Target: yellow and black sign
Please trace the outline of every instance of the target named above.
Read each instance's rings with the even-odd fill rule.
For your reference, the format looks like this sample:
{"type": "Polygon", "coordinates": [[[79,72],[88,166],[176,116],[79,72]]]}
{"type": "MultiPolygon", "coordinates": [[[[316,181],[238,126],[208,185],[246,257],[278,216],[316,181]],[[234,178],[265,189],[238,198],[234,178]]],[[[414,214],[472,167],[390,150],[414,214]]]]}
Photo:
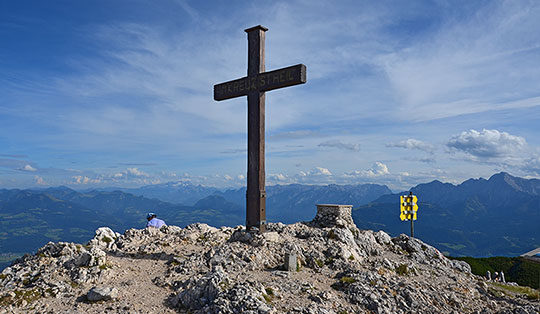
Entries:
{"type": "Polygon", "coordinates": [[[404,195],[400,196],[400,219],[403,221],[413,220],[417,220],[417,212],[418,208],[417,201],[417,197],[411,194],[412,195],[404,195]]]}

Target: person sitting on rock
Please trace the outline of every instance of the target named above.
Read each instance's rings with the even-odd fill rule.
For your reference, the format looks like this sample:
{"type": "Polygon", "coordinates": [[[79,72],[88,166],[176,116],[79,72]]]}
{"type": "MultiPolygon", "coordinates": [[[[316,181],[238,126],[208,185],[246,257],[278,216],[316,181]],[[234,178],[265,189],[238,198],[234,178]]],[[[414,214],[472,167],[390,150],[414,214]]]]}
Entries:
{"type": "Polygon", "coordinates": [[[148,213],[147,216],[147,222],[146,227],[161,228],[162,226],[166,226],[166,224],[163,220],[156,218],[156,214],[154,213],[148,213]]]}

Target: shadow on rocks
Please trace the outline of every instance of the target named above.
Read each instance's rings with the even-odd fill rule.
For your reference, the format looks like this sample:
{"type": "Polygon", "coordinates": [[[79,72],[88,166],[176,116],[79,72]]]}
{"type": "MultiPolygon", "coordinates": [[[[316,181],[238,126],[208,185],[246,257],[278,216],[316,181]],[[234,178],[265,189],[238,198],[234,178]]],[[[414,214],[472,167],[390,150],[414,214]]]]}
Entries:
{"type": "Polygon", "coordinates": [[[109,251],[108,250],[107,255],[122,258],[143,259],[152,260],[157,260],[172,261],[175,256],[174,254],[160,253],[131,253],[119,252],[109,251]]]}
{"type": "Polygon", "coordinates": [[[76,302],[82,303],[86,303],[88,304],[90,303],[87,298],[86,294],[84,294],[80,295],[80,296],[76,298],[76,302]]]}

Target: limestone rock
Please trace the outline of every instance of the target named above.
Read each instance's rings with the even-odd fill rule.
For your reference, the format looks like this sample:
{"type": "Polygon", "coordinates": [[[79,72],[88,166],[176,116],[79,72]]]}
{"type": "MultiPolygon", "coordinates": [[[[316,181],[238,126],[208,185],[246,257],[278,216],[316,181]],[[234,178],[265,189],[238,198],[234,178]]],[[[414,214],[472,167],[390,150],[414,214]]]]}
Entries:
{"type": "Polygon", "coordinates": [[[90,289],[87,294],[87,300],[91,302],[103,301],[107,301],[115,299],[118,297],[118,289],[109,287],[103,287],[97,286],[90,289]]]}
{"type": "Polygon", "coordinates": [[[97,247],[103,249],[112,249],[116,248],[115,242],[120,236],[120,234],[115,232],[111,229],[107,227],[101,227],[96,230],[93,238],[89,241],[88,245],[92,247],[97,247]]]}
{"type": "Polygon", "coordinates": [[[105,227],[96,230],[96,236],[85,245],[65,242],[48,243],[33,255],[25,255],[0,274],[0,308],[8,313],[177,313],[411,313],[539,313],[540,305],[524,297],[511,295],[507,292],[493,293],[493,283],[472,275],[466,263],[447,259],[433,246],[403,234],[393,238],[383,231],[359,230],[352,223],[349,209],[338,207],[320,210],[313,221],[293,224],[269,223],[265,234],[246,232],[242,226],[216,228],[200,223],[181,228],[176,226],[144,229],[128,229],[121,235],[105,227]],[[286,253],[296,254],[296,266],[283,271],[286,253]]]}

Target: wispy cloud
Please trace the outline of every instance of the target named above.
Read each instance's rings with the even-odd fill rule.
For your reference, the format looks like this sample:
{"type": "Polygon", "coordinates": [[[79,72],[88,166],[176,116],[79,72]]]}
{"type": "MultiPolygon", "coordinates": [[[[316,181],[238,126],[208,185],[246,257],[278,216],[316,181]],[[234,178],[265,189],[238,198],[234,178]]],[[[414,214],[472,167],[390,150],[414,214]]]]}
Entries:
{"type": "Polygon", "coordinates": [[[37,170],[37,169],[28,164],[23,167],[18,169],[18,170],[32,172],[36,172],[37,170]]]}
{"type": "Polygon", "coordinates": [[[359,151],[360,149],[360,144],[344,143],[338,140],[330,140],[321,143],[317,146],[322,147],[330,147],[337,148],[341,150],[352,151],[359,151]]]}
{"type": "Polygon", "coordinates": [[[119,165],[126,166],[138,166],[136,167],[145,166],[154,166],[159,165],[156,163],[119,163],[119,165]]]}
{"type": "Polygon", "coordinates": [[[231,154],[246,153],[247,151],[247,149],[245,148],[241,148],[237,149],[228,149],[220,152],[220,153],[225,154],[231,154]]]}
{"type": "Polygon", "coordinates": [[[308,130],[299,130],[295,131],[289,131],[277,133],[270,136],[269,139],[274,140],[298,139],[309,137],[317,137],[321,136],[320,131],[308,130]]]}
{"type": "Polygon", "coordinates": [[[513,2],[495,2],[476,9],[475,14],[456,19],[451,17],[426,41],[394,52],[380,58],[382,64],[396,93],[403,103],[398,113],[411,119],[434,119],[502,108],[515,101],[520,101],[522,105],[538,106],[537,93],[533,92],[534,79],[540,74],[540,69],[532,65],[540,61],[539,46],[540,34],[529,31],[540,27],[540,5],[522,1],[513,2]],[[512,77],[509,84],[509,72],[512,77]]]}
{"type": "Polygon", "coordinates": [[[345,176],[351,177],[370,178],[387,175],[390,174],[387,165],[384,164],[380,162],[375,162],[371,169],[365,170],[356,170],[351,172],[345,173],[345,176]]]}
{"type": "Polygon", "coordinates": [[[0,157],[17,158],[25,158],[29,157],[27,155],[15,154],[0,154],[0,157]]]}
{"type": "Polygon", "coordinates": [[[47,184],[43,178],[44,177],[38,176],[34,176],[35,184],[40,185],[47,185],[47,184]]]}
{"type": "MultiPolygon", "coordinates": [[[[246,97],[220,102],[212,100],[212,84],[246,76],[247,40],[243,29],[260,23],[268,27],[266,50],[267,70],[302,62],[308,66],[308,84],[266,93],[266,131],[269,180],[275,182],[332,183],[377,182],[403,187],[418,180],[435,178],[437,169],[454,169],[440,176],[452,181],[472,173],[486,176],[500,169],[516,169],[526,176],[536,172],[537,162],[534,154],[540,142],[536,137],[540,106],[538,83],[540,75],[540,31],[540,4],[524,0],[481,2],[404,2],[390,3],[346,1],[273,1],[247,5],[234,2],[214,2],[215,10],[206,10],[206,3],[178,0],[161,4],[155,12],[139,2],[130,4],[130,12],[145,12],[145,20],[112,15],[101,23],[87,24],[78,20],[61,35],[69,39],[59,47],[43,41],[42,53],[54,54],[49,63],[37,63],[16,43],[37,40],[17,31],[31,25],[10,29],[18,40],[0,53],[17,56],[0,75],[0,122],[3,132],[0,143],[6,150],[0,157],[3,182],[10,182],[14,174],[28,185],[34,173],[40,175],[46,184],[107,185],[138,185],[182,179],[209,185],[241,185],[236,174],[245,173],[246,97]],[[448,155],[434,143],[440,143],[455,155],[448,155]],[[123,170],[112,170],[110,165],[119,165],[123,170]],[[326,168],[331,175],[317,170],[326,168]]],[[[46,38],[57,38],[55,29],[46,29],[46,38]]],[[[56,17],[36,13],[43,23],[56,17]]],[[[74,20],[59,15],[61,24],[74,20]]]]}
{"type": "Polygon", "coordinates": [[[410,149],[415,150],[419,150],[428,152],[432,152],[434,149],[433,145],[419,140],[413,139],[406,139],[408,140],[403,140],[396,143],[392,143],[385,145],[388,147],[396,147],[410,149]]]}

